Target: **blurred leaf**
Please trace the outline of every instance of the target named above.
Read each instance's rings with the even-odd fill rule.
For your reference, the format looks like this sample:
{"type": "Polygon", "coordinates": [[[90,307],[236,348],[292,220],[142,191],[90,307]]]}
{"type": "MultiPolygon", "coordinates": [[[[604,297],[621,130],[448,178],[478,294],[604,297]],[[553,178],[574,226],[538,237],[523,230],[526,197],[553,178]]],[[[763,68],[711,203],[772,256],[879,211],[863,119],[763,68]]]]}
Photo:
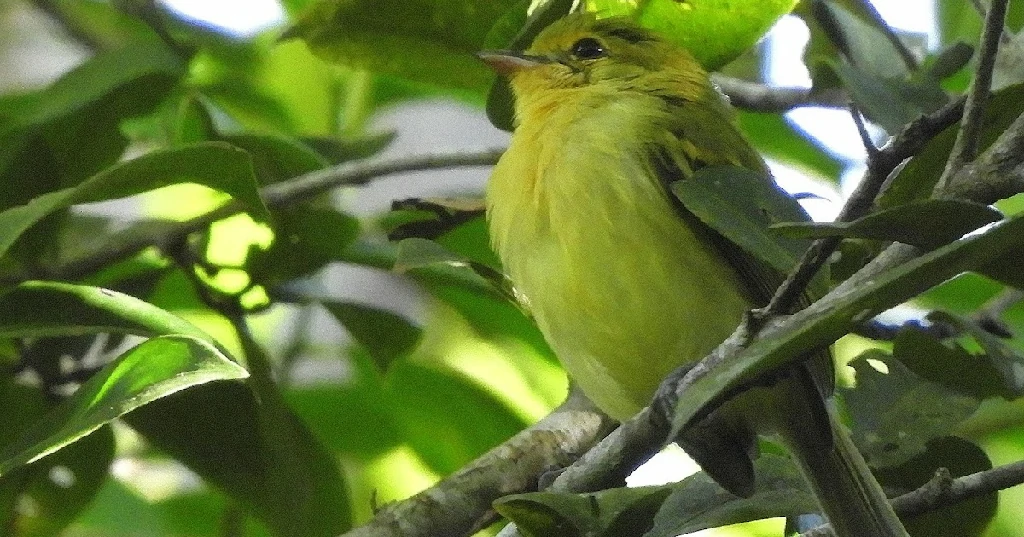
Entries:
{"type": "Polygon", "coordinates": [[[940,109],[949,99],[941,88],[937,80],[929,77],[924,77],[914,80],[899,78],[888,78],[866,72],[844,60],[838,62],[821,64],[832,69],[863,114],[891,134],[898,132],[905,125],[922,115],[940,109]]]}
{"type": "Polygon", "coordinates": [[[977,399],[957,394],[936,384],[925,381],[887,354],[877,350],[866,352],[849,363],[856,373],[856,388],[840,388],[853,421],[852,438],[870,465],[874,467],[885,467],[900,464],[925,451],[925,446],[929,440],[950,434],[954,427],[974,412],[980,403],[977,399]],[[881,364],[886,371],[880,371],[869,362],[881,364]]]}
{"type": "Polygon", "coordinates": [[[252,159],[252,164],[259,184],[263,186],[299,176],[326,167],[329,162],[311,149],[296,141],[282,136],[244,133],[220,136],[219,139],[248,152],[252,159]]]}
{"type": "Polygon", "coordinates": [[[857,238],[900,242],[927,249],[931,249],[953,241],[983,226],[1000,220],[1003,216],[999,211],[988,206],[968,201],[945,199],[931,199],[911,202],[894,208],[881,210],[849,222],[789,222],[776,224],[771,227],[789,238],[814,239],[828,237],[857,238]]]}
{"type": "MultiPolygon", "coordinates": [[[[956,478],[992,469],[992,463],[982,449],[969,441],[953,436],[946,436],[931,440],[927,443],[925,452],[898,466],[879,469],[875,474],[887,490],[902,493],[913,491],[931,480],[939,468],[947,468],[951,477],[956,478]]],[[[911,518],[904,517],[903,521],[909,534],[914,537],[970,537],[984,535],[986,527],[995,515],[998,505],[998,493],[990,493],[971,498],[963,502],[911,518]]]]}
{"type": "Polygon", "coordinates": [[[929,58],[931,63],[925,65],[928,75],[937,80],[941,80],[953,76],[967,65],[975,52],[973,47],[963,42],[956,42],[945,48],[935,55],[929,58]]]}
{"type": "Polygon", "coordinates": [[[100,53],[63,76],[51,85],[26,99],[14,102],[0,98],[0,117],[6,116],[16,128],[46,124],[82,110],[99,101],[123,96],[121,104],[135,105],[121,112],[125,118],[152,108],[185,71],[180,59],[160,42],[139,42],[123,48],[100,53]]]}
{"type": "Polygon", "coordinates": [[[332,537],[345,531],[349,525],[349,508],[344,487],[334,459],[316,440],[297,417],[276,401],[257,398],[251,386],[235,383],[214,383],[197,387],[142,407],[124,418],[152,444],[189,467],[213,485],[225,491],[231,498],[266,523],[276,537],[332,537]]]}
{"type": "Polygon", "coordinates": [[[246,204],[253,217],[264,221],[269,214],[257,191],[249,155],[226,144],[214,142],[175,149],[157,151],[117,165],[94,176],[79,186],[41,195],[28,203],[0,213],[0,256],[4,253],[19,235],[48,214],[75,204],[93,202],[130,196],[172,184],[184,182],[195,182],[226,192],[246,204]]]}
{"type": "Polygon", "coordinates": [[[295,387],[285,392],[285,397],[293,409],[330,448],[340,453],[366,461],[379,457],[402,444],[403,440],[391,408],[385,403],[387,396],[374,368],[368,373],[359,366],[355,366],[358,370],[353,378],[337,385],[319,385],[295,387]]]}
{"type": "Polygon", "coordinates": [[[18,466],[31,463],[87,435],[108,422],[134,409],[158,399],[193,386],[217,380],[246,378],[247,372],[206,341],[186,335],[165,335],[148,340],[128,351],[92,377],[72,396],[44,417],[14,443],[6,446],[0,455],[0,475],[18,466]]]}
{"type": "Polygon", "coordinates": [[[781,238],[769,232],[769,226],[773,223],[803,221],[808,218],[797,202],[776,186],[770,178],[740,167],[728,166],[707,166],[695,172],[692,178],[675,182],[670,185],[672,191],[688,211],[698,217],[701,221],[750,254],[782,273],[786,273],[794,266],[809,244],[803,241],[781,238]]]}
{"type": "Polygon", "coordinates": [[[886,27],[884,21],[875,17],[871,10],[856,5],[862,0],[850,2],[823,0],[809,2],[814,18],[825,30],[833,43],[857,70],[873,78],[896,79],[904,79],[910,75],[909,68],[887,35],[891,30],[886,27]]]}
{"type": "Polygon", "coordinates": [[[837,182],[843,170],[843,163],[782,115],[774,114],[755,113],[740,111],[738,115],[742,130],[750,139],[760,152],[769,158],[791,165],[812,170],[833,182],[837,182]]]}
{"type": "Polygon", "coordinates": [[[392,364],[385,378],[387,397],[394,409],[396,418],[403,430],[406,440],[432,469],[442,475],[450,473],[523,429],[528,424],[489,392],[457,373],[407,360],[392,364]]]}
{"type": "Polygon", "coordinates": [[[252,250],[246,267],[254,281],[272,286],[301,277],[310,275],[328,263],[345,259],[345,250],[358,236],[360,229],[358,220],[350,215],[328,208],[305,206],[300,206],[275,211],[273,216],[274,241],[267,250],[252,250]]]}
{"type": "MultiPolygon", "coordinates": [[[[957,123],[938,134],[912,159],[897,173],[879,199],[879,207],[886,208],[907,203],[912,200],[927,198],[940,177],[956,137],[960,125],[957,123]]],[[[1019,84],[994,93],[984,111],[982,123],[983,127],[979,140],[979,147],[982,152],[1024,111],[1024,84],[1019,84]]]]}
{"type": "Polygon", "coordinates": [[[898,360],[912,372],[925,380],[941,385],[951,391],[979,400],[997,396],[1009,400],[1024,394],[1024,385],[1020,384],[1016,385],[1010,384],[1021,380],[1004,378],[1003,372],[996,368],[992,362],[1001,358],[997,356],[979,356],[971,354],[955,341],[941,341],[920,329],[909,327],[900,331],[894,343],[893,357],[898,360]]]}
{"type": "Polygon", "coordinates": [[[415,349],[421,339],[423,330],[401,315],[382,309],[350,302],[324,301],[323,306],[328,310],[359,344],[365,347],[380,371],[387,372],[393,363],[415,349]]]}
{"type": "Polygon", "coordinates": [[[21,512],[16,524],[19,537],[37,537],[61,535],[64,528],[71,524],[92,501],[108,477],[108,468],[114,459],[114,437],[109,427],[103,427],[86,437],[29,467],[36,478],[23,491],[24,498],[33,505],[33,509],[21,512]]]}
{"type": "Polygon", "coordinates": [[[310,147],[331,164],[337,164],[367,158],[377,154],[386,148],[393,142],[397,135],[397,131],[387,131],[379,133],[356,137],[335,138],[319,137],[304,137],[300,141],[310,147]]]}
{"type": "Polygon", "coordinates": [[[461,2],[435,3],[421,0],[380,4],[367,0],[319,0],[304,12],[285,36],[302,38],[315,54],[329,61],[343,63],[356,68],[389,73],[434,84],[442,87],[468,89],[481,93],[486,91],[494,76],[472,55],[481,49],[488,31],[509,8],[517,3],[513,0],[500,0],[482,4],[461,2]]]}

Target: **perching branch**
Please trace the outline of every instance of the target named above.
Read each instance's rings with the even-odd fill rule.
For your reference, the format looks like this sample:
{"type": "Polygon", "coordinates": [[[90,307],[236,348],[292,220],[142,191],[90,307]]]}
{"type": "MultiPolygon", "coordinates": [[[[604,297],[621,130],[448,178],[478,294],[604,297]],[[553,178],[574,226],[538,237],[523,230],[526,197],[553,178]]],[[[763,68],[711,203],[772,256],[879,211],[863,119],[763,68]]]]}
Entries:
{"type": "MultiPolygon", "coordinates": [[[[474,153],[406,157],[385,162],[345,164],[316,171],[260,189],[260,194],[269,208],[283,207],[318,195],[341,186],[363,185],[378,178],[399,173],[469,166],[490,166],[495,164],[503,151],[498,149],[474,153]]],[[[20,279],[44,278],[62,280],[80,278],[118,261],[127,259],[147,248],[155,246],[162,249],[179,242],[185,237],[203,229],[215,222],[245,211],[245,207],[239,202],[232,200],[209,212],[186,221],[133,237],[118,244],[114,244],[82,257],[25,277],[20,279]]]]}
{"type": "Polygon", "coordinates": [[[497,518],[490,505],[498,497],[537,490],[537,477],[546,471],[567,467],[582,453],[586,452],[614,428],[615,423],[600,411],[578,390],[573,389],[565,402],[547,416],[428,489],[404,500],[386,505],[377,512],[369,523],[347,533],[342,537],[428,537],[440,535],[464,536],[497,518]]]}
{"type": "Polygon", "coordinates": [[[754,112],[778,113],[805,106],[816,106],[832,108],[840,108],[848,105],[849,98],[845,91],[840,89],[815,90],[811,88],[773,87],[715,73],[710,76],[714,84],[729,98],[732,105],[737,108],[754,112]]]}

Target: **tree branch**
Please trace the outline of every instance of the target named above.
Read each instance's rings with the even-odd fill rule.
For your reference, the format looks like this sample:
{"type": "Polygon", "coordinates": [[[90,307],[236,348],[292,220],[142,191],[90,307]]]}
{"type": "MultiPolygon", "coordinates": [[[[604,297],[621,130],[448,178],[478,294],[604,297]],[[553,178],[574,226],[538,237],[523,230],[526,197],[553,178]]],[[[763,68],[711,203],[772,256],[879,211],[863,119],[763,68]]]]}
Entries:
{"type": "Polygon", "coordinates": [[[808,106],[818,106],[832,108],[841,108],[847,106],[849,99],[845,91],[839,89],[817,90],[811,88],[773,87],[715,73],[710,76],[714,84],[729,98],[732,105],[738,108],[754,112],[782,112],[796,108],[808,106]]]}
{"type": "MultiPolygon", "coordinates": [[[[269,208],[278,208],[311,198],[341,186],[363,185],[378,178],[399,173],[469,166],[490,166],[496,163],[503,150],[497,149],[474,153],[406,157],[384,162],[345,164],[316,171],[260,189],[260,194],[269,208]]],[[[81,278],[117,261],[126,259],[150,247],[165,248],[202,229],[217,221],[242,212],[246,209],[240,202],[232,200],[209,212],[186,221],[150,232],[140,234],[117,244],[112,244],[98,251],[31,275],[18,278],[2,278],[3,281],[13,280],[17,281],[36,278],[63,280],[81,278]]]]}
{"type": "Polygon", "coordinates": [[[614,428],[615,423],[600,411],[578,390],[573,389],[565,402],[540,421],[524,430],[430,488],[405,500],[387,505],[378,511],[370,522],[345,534],[344,537],[430,537],[440,535],[458,536],[465,535],[497,517],[491,509],[491,502],[502,496],[536,490],[538,476],[549,470],[564,468],[589,449],[614,428]]]}

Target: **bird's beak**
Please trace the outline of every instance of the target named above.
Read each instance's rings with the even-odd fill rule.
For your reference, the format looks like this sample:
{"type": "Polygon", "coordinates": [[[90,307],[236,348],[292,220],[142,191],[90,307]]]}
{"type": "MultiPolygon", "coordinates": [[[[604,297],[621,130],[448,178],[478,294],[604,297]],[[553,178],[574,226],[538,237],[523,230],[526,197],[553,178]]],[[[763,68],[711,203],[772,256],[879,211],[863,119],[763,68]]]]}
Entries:
{"type": "Polygon", "coordinates": [[[530,55],[518,52],[503,50],[486,50],[477,53],[476,56],[486,63],[494,70],[500,74],[507,77],[519,72],[552,62],[547,57],[530,55]]]}

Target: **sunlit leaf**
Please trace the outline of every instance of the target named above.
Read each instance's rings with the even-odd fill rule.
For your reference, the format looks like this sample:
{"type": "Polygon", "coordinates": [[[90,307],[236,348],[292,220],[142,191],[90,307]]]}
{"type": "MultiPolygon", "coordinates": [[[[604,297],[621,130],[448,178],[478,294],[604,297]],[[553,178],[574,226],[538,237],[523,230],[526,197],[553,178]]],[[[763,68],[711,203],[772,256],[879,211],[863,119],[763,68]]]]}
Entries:
{"type": "Polygon", "coordinates": [[[201,339],[184,335],[166,335],[147,340],[124,354],[92,377],[72,396],[34,425],[31,430],[0,452],[0,475],[18,466],[31,463],[81,438],[114,419],[141,406],[189,387],[217,380],[238,379],[245,378],[248,373],[221,353],[216,347],[201,339]]]}
{"type": "Polygon", "coordinates": [[[245,152],[222,143],[206,143],[182,148],[154,152],[138,158],[121,163],[98,174],[77,186],[42,195],[23,205],[0,212],[0,256],[4,253],[24,231],[49,214],[72,205],[126,197],[173,184],[187,182],[199,183],[228,193],[245,203],[253,217],[264,220],[268,217],[268,213],[257,191],[251,161],[245,152]]]}

